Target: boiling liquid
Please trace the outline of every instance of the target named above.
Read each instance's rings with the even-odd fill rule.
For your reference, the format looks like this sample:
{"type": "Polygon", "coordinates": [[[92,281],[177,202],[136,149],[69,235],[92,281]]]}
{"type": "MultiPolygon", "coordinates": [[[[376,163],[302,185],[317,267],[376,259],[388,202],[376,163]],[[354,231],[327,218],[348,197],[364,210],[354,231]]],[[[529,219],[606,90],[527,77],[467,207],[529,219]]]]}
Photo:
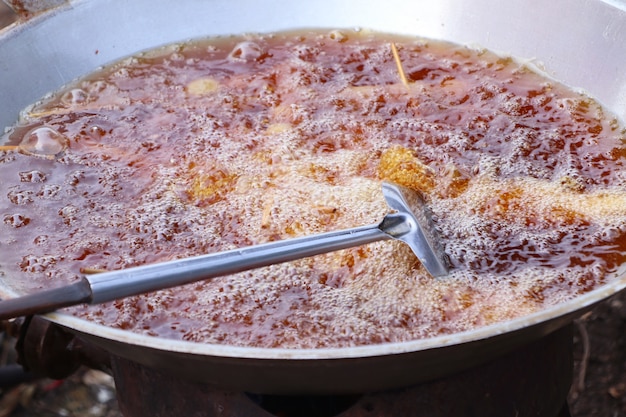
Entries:
{"type": "Polygon", "coordinates": [[[172,46],[125,60],[77,82],[23,112],[20,123],[6,135],[5,142],[18,146],[32,129],[53,129],[63,151],[44,158],[25,152],[4,152],[0,157],[2,190],[1,268],[22,292],[69,283],[85,272],[123,268],[377,222],[388,212],[379,183],[388,179],[419,190],[426,196],[453,267],[449,277],[434,279],[426,273],[408,247],[399,242],[386,241],[90,307],[75,307],[70,313],[98,323],[152,335],[210,343],[271,347],[336,347],[411,340],[462,331],[531,313],[575,297],[604,283],[626,259],[626,151],[622,127],[593,100],[545,78],[513,60],[482,51],[438,42],[353,31],[310,32],[216,39],[172,46]],[[402,84],[389,46],[396,42],[409,84],[402,84]]]}

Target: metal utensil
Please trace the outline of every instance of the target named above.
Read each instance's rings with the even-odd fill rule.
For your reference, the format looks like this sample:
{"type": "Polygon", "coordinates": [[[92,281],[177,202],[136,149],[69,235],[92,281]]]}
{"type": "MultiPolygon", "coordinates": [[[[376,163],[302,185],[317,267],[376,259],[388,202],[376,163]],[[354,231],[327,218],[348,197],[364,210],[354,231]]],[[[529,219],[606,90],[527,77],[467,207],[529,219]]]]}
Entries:
{"type": "Polygon", "coordinates": [[[435,230],[421,195],[407,188],[384,182],[382,188],[386,202],[394,212],[386,215],[380,223],[247,247],[228,251],[90,275],[73,284],[0,302],[0,320],[21,316],[48,312],[64,307],[80,304],[96,304],[131,296],[243,271],[388,239],[396,239],[407,243],[430,274],[437,277],[447,275],[449,263],[438,242],[435,230]]]}

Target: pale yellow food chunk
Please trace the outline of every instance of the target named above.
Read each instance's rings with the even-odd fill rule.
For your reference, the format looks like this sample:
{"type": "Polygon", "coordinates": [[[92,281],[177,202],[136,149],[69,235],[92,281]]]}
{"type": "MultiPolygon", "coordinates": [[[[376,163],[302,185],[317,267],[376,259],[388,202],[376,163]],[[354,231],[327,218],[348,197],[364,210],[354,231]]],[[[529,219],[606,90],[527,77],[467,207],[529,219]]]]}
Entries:
{"type": "Polygon", "coordinates": [[[270,135],[273,134],[279,134],[290,130],[294,127],[289,123],[273,123],[268,126],[266,130],[266,134],[270,135]]]}
{"type": "Polygon", "coordinates": [[[399,146],[394,146],[384,151],[381,157],[378,169],[379,177],[383,180],[389,181],[421,192],[428,193],[433,190],[435,183],[435,173],[431,168],[421,162],[412,150],[399,146]]]}
{"type": "Polygon", "coordinates": [[[191,184],[187,189],[187,195],[189,199],[198,205],[212,204],[225,198],[228,192],[232,191],[236,184],[238,176],[230,172],[226,169],[217,167],[213,167],[208,170],[199,170],[193,173],[191,184]]]}
{"type": "Polygon", "coordinates": [[[208,95],[213,93],[218,90],[220,84],[217,80],[210,78],[201,78],[194,80],[187,84],[186,89],[187,92],[192,95],[208,95]]]}
{"type": "Polygon", "coordinates": [[[622,190],[607,190],[585,193],[573,191],[568,187],[555,181],[549,181],[530,178],[514,179],[506,181],[496,181],[486,178],[481,178],[473,187],[474,203],[478,203],[479,210],[489,217],[512,223],[523,224],[531,228],[556,227],[574,224],[585,224],[608,218],[626,216],[626,193],[622,190]]]}

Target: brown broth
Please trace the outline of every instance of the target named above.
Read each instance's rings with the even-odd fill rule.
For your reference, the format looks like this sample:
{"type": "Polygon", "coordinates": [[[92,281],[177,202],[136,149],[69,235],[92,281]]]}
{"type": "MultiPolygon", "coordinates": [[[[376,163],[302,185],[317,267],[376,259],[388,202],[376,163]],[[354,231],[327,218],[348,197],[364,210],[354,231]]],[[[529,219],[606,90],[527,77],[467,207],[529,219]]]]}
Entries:
{"type": "Polygon", "coordinates": [[[246,346],[280,347],[336,347],[409,340],[462,331],[528,314],[591,290],[604,283],[626,258],[626,149],[623,128],[592,99],[550,80],[512,59],[481,50],[427,40],[351,31],[315,31],[214,39],[170,46],[126,59],[78,81],[23,112],[20,122],[5,136],[5,144],[21,148],[0,152],[1,210],[1,270],[25,293],[70,282],[86,271],[111,270],[376,222],[388,212],[379,187],[383,178],[417,189],[425,195],[454,267],[449,277],[436,280],[427,275],[408,248],[398,242],[386,241],[96,306],[69,309],[72,314],[106,325],[169,338],[246,346]],[[409,85],[401,84],[389,43],[396,42],[409,85]]]}

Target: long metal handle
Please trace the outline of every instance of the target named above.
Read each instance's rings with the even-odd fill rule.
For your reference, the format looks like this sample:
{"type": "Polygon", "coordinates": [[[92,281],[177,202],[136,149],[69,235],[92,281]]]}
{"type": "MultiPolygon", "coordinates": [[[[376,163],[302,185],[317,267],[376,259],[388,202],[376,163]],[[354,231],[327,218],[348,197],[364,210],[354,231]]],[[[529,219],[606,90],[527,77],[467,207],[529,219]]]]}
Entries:
{"type": "Polygon", "coordinates": [[[303,258],[391,238],[392,237],[380,229],[378,224],[371,225],[274,242],[212,254],[142,266],[116,271],[106,272],[86,277],[91,286],[92,293],[91,304],[95,304],[144,293],[186,284],[204,279],[236,273],[256,268],[303,258]]]}
{"type": "Polygon", "coordinates": [[[417,216],[413,213],[425,211],[425,204],[418,194],[408,189],[388,183],[383,183],[383,194],[393,212],[386,215],[380,223],[365,226],[279,241],[222,252],[98,274],[85,277],[79,282],[65,287],[0,302],[0,320],[23,315],[40,313],[77,304],[95,304],[186,284],[201,280],[294,260],[387,239],[397,239],[409,244],[424,266],[434,276],[445,276],[449,270],[447,257],[437,242],[436,232],[427,215],[417,216]]]}
{"type": "Polygon", "coordinates": [[[51,289],[11,299],[3,300],[0,303],[0,320],[7,320],[15,317],[46,313],[54,311],[58,309],[84,303],[90,303],[92,294],[89,283],[85,278],[72,284],[63,287],[51,289]]]}

